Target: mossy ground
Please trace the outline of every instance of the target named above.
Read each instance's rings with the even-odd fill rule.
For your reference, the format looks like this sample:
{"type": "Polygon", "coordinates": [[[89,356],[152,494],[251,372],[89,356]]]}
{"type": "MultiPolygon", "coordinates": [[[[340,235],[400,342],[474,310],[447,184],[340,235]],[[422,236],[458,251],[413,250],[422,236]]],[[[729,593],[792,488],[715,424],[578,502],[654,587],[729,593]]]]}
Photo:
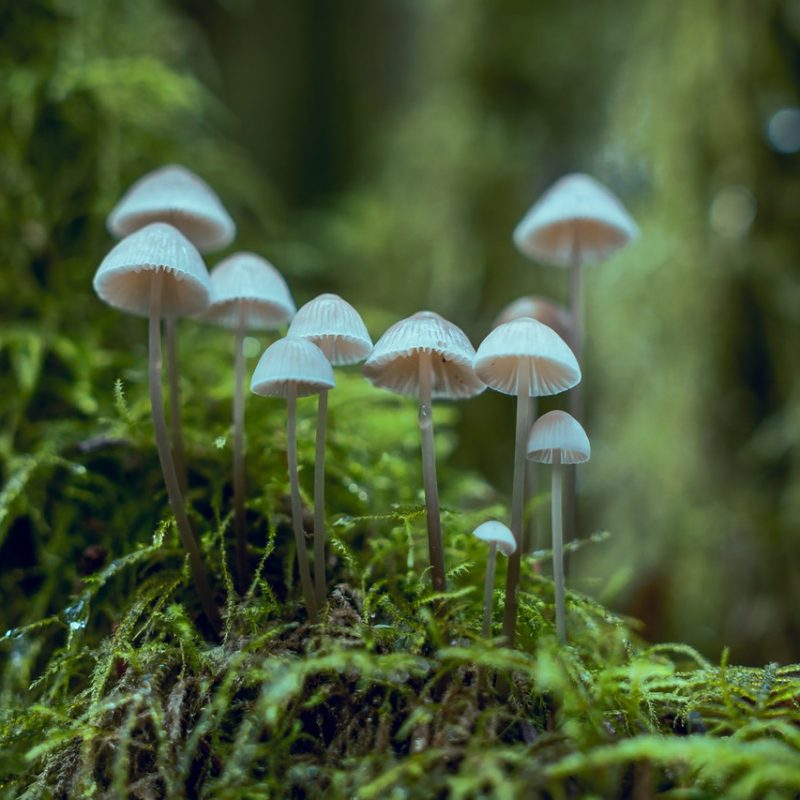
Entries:
{"type": "MultiPolygon", "coordinates": [[[[331,400],[329,471],[329,607],[317,625],[307,625],[296,582],[286,499],[284,408],[280,401],[248,400],[248,520],[254,575],[245,593],[236,592],[230,570],[231,548],[228,336],[189,322],[185,342],[198,349],[183,387],[191,464],[191,508],[226,618],[220,640],[204,625],[165,501],[152,443],[142,370],[134,368],[128,385],[112,379],[116,357],[92,355],[94,381],[105,375],[106,397],[86,386],[97,407],[76,425],[42,423],[33,453],[18,459],[2,494],[4,553],[20,552],[26,536],[39,543],[38,559],[2,570],[6,618],[16,624],[4,637],[0,734],[0,794],[4,797],[398,797],[788,797],[800,788],[800,667],[744,669],[711,664],[687,646],[644,644],[633,625],[576,592],[569,595],[570,644],[557,645],[546,550],[526,559],[517,651],[479,638],[484,549],[469,533],[481,519],[506,514],[492,490],[477,477],[444,467],[442,482],[450,592],[432,596],[427,572],[414,404],[373,389],[359,375],[340,373],[331,400]]],[[[311,489],[314,403],[304,401],[299,424],[303,486],[311,489]]],[[[437,416],[441,460],[451,450],[453,410],[443,407],[437,416]]],[[[502,604],[502,569],[495,603],[502,604]]]]}

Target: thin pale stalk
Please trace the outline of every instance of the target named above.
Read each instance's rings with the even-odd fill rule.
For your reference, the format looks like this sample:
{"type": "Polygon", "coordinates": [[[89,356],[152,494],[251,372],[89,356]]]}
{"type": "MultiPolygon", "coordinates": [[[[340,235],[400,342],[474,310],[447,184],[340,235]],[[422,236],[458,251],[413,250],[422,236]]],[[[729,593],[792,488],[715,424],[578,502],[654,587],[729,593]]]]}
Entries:
{"type": "MultiPolygon", "coordinates": [[[[585,321],[582,260],[579,241],[576,234],[572,244],[570,271],[570,310],[572,318],[573,331],[571,347],[583,371],[584,329],[585,321]]],[[[566,529],[568,536],[574,537],[577,533],[578,505],[578,483],[576,465],[569,465],[562,471],[566,474],[564,490],[566,529]]],[[[583,381],[568,392],[568,406],[570,414],[579,422],[584,423],[584,408],[583,381]]]]}
{"type": "Polygon", "coordinates": [[[237,569],[240,592],[246,591],[249,581],[249,566],[248,561],[245,510],[245,444],[244,435],[245,401],[243,388],[244,364],[245,308],[240,306],[240,314],[235,335],[235,388],[233,402],[233,430],[234,436],[233,471],[236,553],[237,569]]]}
{"type": "Polygon", "coordinates": [[[188,480],[184,440],[182,433],[182,424],[177,347],[177,322],[174,316],[167,316],[165,320],[165,328],[167,352],[171,438],[172,454],[181,492],[185,495],[188,489],[188,480]]]}
{"type": "Polygon", "coordinates": [[[161,384],[162,355],[161,346],[161,295],[163,283],[163,272],[156,271],[151,280],[149,330],[149,391],[157,451],[170,503],[183,546],[189,556],[190,571],[205,615],[216,632],[221,629],[221,620],[218,609],[214,601],[198,544],[190,525],[179,484],[171,451],[163,404],[163,396],[161,384]]]}
{"type": "Polygon", "coordinates": [[[491,542],[490,544],[485,583],[484,596],[483,625],[482,634],[484,638],[489,638],[491,634],[493,598],[493,591],[496,561],[497,542],[491,542]]]}
{"type": "Polygon", "coordinates": [[[553,568],[555,592],[556,626],[559,642],[566,643],[566,635],[565,585],[563,555],[562,506],[561,481],[561,451],[556,449],[553,453],[552,474],[551,509],[552,519],[552,538],[553,568]]]}
{"type": "Polygon", "coordinates": [[[511,516],[511,529],[517,545],[515,551],[509,558],[506,583],[503,631],[509,646],[513,646],[515,638],[521,558],[522,530],[525,488],[525,470],[527,442],[529,431],[529,422],[528,417],[529,405],[528,398],[529,394],[531,365],[528,359],[522,358],[519,367],[517,382],[517,408],[511,516]]]}
{"type": "MultiPolygon", "coordinates": [[[[530,512],[524,532],[523,541],[523,553],[528,554],[537,548],[537,510],[533,507],[530,512]]],[[[526,497],[528,502],[535,498],[538,489],[537,478],[537,463],[529,460],[526,466],[526,497]]],[[[538,405],[536,397],[529,397],[529,432],[537,418],[538,405]]]]}
{"type": "Polygon", "coordinates": [[[312,623],[316,621],[317,610],[311,578],[303,525],[301,501],[299,487],[296,432],[296,386],[290,382],[287,395],[288,415],[287,427],[288,449],[288,462],[291,492],[291,502],[292,522],[296,545],[298,565],[303,595],[309,618],[312,623]]]}
{"type": "Polygon", "coordinates": [[[327,596],[327,591],[325,569],[325,544],[326,540],[325,519],[325,451],[327,426],[328,390],[322,388],[318,400],[318,416],[316,434],[316,445],[314,483],[314,575],[316,595],[316,601],[319,608],[324,606],[327,596]]]}
{"type": "Polygon", "coordinates": [[[419,423],[421,438],[422,461],[430,561],[432,570],[432,585],[435,592],[442,592],[446,590],[445,572],[435,455],[434,428],[432,412],[432,385],[433,371],[430,352],[421,352],[419,363],[419,423]]]}

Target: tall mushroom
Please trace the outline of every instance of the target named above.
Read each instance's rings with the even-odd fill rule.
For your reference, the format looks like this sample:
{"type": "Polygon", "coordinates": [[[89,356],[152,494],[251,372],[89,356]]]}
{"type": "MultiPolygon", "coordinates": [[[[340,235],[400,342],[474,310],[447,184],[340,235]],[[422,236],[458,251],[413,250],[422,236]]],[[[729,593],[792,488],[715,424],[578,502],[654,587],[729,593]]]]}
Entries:
{"type": "MultiPolygon", "coordinates": [[[[289,328],[288,335],[308,339],[320,348],[333,366],[343,366],[357,363],[364,360],[372,350],[373,344],[363,320],[354,307],[337,295],[328,293],[318,296],[300,308],[294,317],[289,328]]],[[[316,599],[320,608],[324,605],[327,594],[325,572],[325,455],[328,395],[327,388],[319,392],[316,443],[314,507],[314,572],[316,599]]]]}
{"type": "Polygon", "coordinates": [[[364,374],[374,385],[418,399],[429,552],[434,592],[445,591],[446,585],[436,469],[432,404],[433,398],[462,399],[477,395],[485,388],[473,369],[474,349],[463,330],[434,312],[421,311],[392,325],[379,340],[364,365],[364,374]]]}
{"type": "Polygon", "coordinates": [[[219,612],[214,602],[198,544],[190,525],[176,473],[164,415],[161,382],[161,320],[164,315],[174,316],[199,312],[209,303],[209,277],[201,256],[193,245],[176,229],[164,223],[155,223],[141,229],[119,242],[102,261],[94,277],[93,287],[102,300],[118,309],[149,318],[149,391],[157,451],[170,502],[183,545],[188,554],[192,577],[204,611],[211,625],[218,631],[221,624],[219,612]]]}
{"type": "Polygon", "coordinates": [[[525,479],[525,449],[529,428],[529,397],[555,394],[566,390],[577,384],[581,378],[580,368],[571,349],[551,328],[530,318],[524,317],[502,325],[491,331],[478,348],[474,363],[475,372],[488,386],[502,393],[517,396],[517,407],[511,518],[511,528],[518,548],[509,558],[506,586],[504,617],[504,634],[510,646],[514,643],[517,613],[525,479]]]}
{"type": "Polygon", "coordinates": [[[244,366],[244,338],[247,330],[274,330],[288,323],[295,312],[295,305],[286,282],[275,267],[262,257],[250,252],[239,252],[225,259],[213,268],[210,276],[211,302],[203,317],[235,332],[234,348],[235,384],[233,403],[233,423],[234,441],[233,474],[236,552],[237,570],[240,590],[244,590],[249,576],[245,522],[245,467],[245,443],[244,430],[245,402],[243,386],[244,366]]]}
{"type": "Polygon", "coordinates": [[[292,522],[296,545],[298,566],[304,599],[310,621],[315,622],[318,609],[310,573],[303,526],[297,462],[296,411],[296,399],[335,387],[332,367],[320,348],[308,340],[293,336],[283,338],[270,345],[262,355],[254,371],[251,382],[251,391],[259,395],[286,398],[288,407],[287,432],[288,445],[287,449],[291,496],[292,522]]]}
{"type": "Polygon", "coordinates": [[[563,552],[563,516],[561,500],[561,465],[582,463],[590,459],[591,451],[589,440],[580,423],[564,411],[551,411],[542,416],[533,426],[527,445],[527,459],[552,464],[552,488],[551,501],[553,565],[555,592],[556,624],[558,638],[562,643],[566,641],[566,621],[563,552]]]}
{"type": "MultiPolygon", "coordinates": [[[[569,310],[543,297],[537,296],[524,296],[516,299],[502,309],[492,324],[493,328],[521,317],[529,317],[550,327],[563,339],[568,343],[572,340],[572,320],[569,310]]],[[[535,515],[531,514],[528,526],[524,528],[522,553],[529,553],[536,545],[536,532],[535,515]]],[[[534,464],[529,464],[526,473],[526,497],[531,498],[535,497],[537,490],[537,477],[534,464]]],[[[530,397],[529,419],[534,422],[538,415],[537,401],[536,397],[530,397]]]]}
{"type": "MultiPolygon", "coordinates": [[[[206,182],[186,168],[178,165],[167,165],[144,175],[131,186],[112,210],[106,221],[109,232],[119,239],[155,222],[165,222],[179,230],[202,254],[226,247],[235,237],[235,224],[216,194],[206,182]]],[[[182,431],[178,374],[176,325],[175,315],[165,311],[165,331],[166,335],[172,446],[179,482],[184,493],[187,487],[185,450],[182,431]]]]}
{"type": "Polygon", "coordinates": [[[482,634],[485,639],[491,635],[491,624],[494,577],[496,564],[496,555],[498,548],[503,555],[509,557],[516,549],[516,542],[513,534],[507,526],[495,520],[490,520],[481,524],[473,531],[473,535],[477,538],[487,542],[490,547],[485,580],[484,595],[483,623],[482,634]]]}
{"type": "MultiPolygon", "coordinates": [[[[517,247],[523,254],[547,264],[570,268],[569,306],[574,326],[570,343],[579,362],[583,365],[584,313],[582,270],[584,265],[603,261],[638,236],[638,227],[616,196],[597,180],[586,174],[577,173],[564,176],[549,188],[529,210],[514,231],[513,238],[517,247]]],[[[571,522],[569,527],[574,529],[577,510],[577,493],[576,472],[571,468],[567,473],[567,515],[571,522]]],[[[576,419],[584,421],[583,396],[581,386],[569,394],[569,410],[576,419]]]]}

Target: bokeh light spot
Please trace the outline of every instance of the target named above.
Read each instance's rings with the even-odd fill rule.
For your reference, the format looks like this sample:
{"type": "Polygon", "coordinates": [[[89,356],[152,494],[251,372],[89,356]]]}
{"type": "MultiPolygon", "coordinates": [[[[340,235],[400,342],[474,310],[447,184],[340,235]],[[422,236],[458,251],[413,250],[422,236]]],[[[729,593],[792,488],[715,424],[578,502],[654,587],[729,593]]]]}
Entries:
{"type": "Polygon", "coordinates": [[[755,218],[757,205],[754,195],[747,187],[738,185],[725,187],[719,190],[713,199],[710,208],[710,223],[714,231],[721,236],[728,238],[737,238],[745,236],[748,232],[755,218]]]}

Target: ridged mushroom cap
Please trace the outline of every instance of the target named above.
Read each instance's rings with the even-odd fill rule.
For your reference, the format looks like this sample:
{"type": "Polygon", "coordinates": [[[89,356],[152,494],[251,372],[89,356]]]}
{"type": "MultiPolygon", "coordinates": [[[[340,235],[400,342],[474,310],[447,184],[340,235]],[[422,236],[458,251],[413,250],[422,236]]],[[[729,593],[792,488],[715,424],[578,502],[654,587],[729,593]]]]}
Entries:
{"type": "Polygon", "coordinates": [[[120,241],[105,257],[96,271],[93,282],[94,290],[103,301],[118,309],[142,316],[149,316],[151,279],[156,270],[165,273],[161,299],[161,316],[182,316],[197,313],[208,305],[210,294],[209,276],[201,255],[194,246],[181,232],[166,223],[154,223],[141,229],[120,241]]]}
{"type": "Polygon", "coordinates": [[[473,535],[480,539],[489,543],[496,543],[499,551],[506,556],[512,555],[516,549],[516,542],[513,534],[507,526],[495,520],[490,520],[481,524],[473,531],[473,535]]]}
{"type": "Polygon", "coordinates": [[[299,337],[284,337],[270,345],[262,355],[254,371],[251,381],[251,392],[264,396],[287,398],[289,385],[294,383],[298,397],[318,393],[324,389],[334,388],[335,384],[332,367],[322,351],[310,341],[299,337]]]}
{"type": "Polygon", "coordinates": [[[108,216],[106,223],[108,230],[116,237],[123,237],[153,222],[168,222],[181,231],[202,253],[226,247],[233,239],[236,231],[235,224],[216,194],[206,182],[186,168],[178,165],[167,165],[143,176],[130,187],[108,216]]]}
{"type": "Polygon", "coordinates": [[[572,317],[568,309],[558,305],[545,298],[536,296],[523,296],[513,301],[503,308],[492,324],[493,328],[521,317],[529,317],[550,327],[566,342],[570,341],[573,332],[572,317]]]}
{"type": "Polygon", "coordinates": [[[571,349],[551,328],[531,318],[523,317],[501,325],[490,332],[478,348],[474,364],[476,375],[490,387],[504,394],[538,396],[557,394],[574,386],[581,380],[580,367],[571,349]],[[529,386],[518,387],[520,366],[524,359],[529,363],[529,386]]]}
{"type": "Polygon", "coordinates": [[[527,256],[549,264],[567,266],[571,264],[573,247],[577,247],[581,263],[586,264],[602,261],[634,239],[638,234],[638,227],[616,196],[595,179],[588,175],[577,173],[565,176],[548,189],[530,209],[515,229],[513,239],[518,249],[527,256]]]}
{"type": "Polygon", "coordinates": [[[415,397],[419,397],[419,357],[422,352],[431,352],[432,376],[432,398],[462,399],[478,395],[485,387],[473,370],[474,349],[466,335],[459,327],[432,311],[421,311],[392,325],[378,341],[364,365],[364,374],[375,386],[387,388],[397,393],[415,397]]]}
{"type": "Polygon", "coordinates": [[[352,364],[362,361],[369,355],[373,347],[372,341],[361,317],[354,307],[336,294],[325,293],[311,300],[300,308],[292,320],[288,334],[305,338],[317,345],[325,354],[332,365],[337,366],[352,364]]]}
{"type": "Polygon", "coordinates": [[[588,461],[591,455],[590,442],[583,428],[576,419],[564,411],[556,410],[542,415],[532,427],[527,446],[527,459],[543,463],[552,463],[554,451],[561,450],[561,464],[575,464],[588,461]]]}
{"type": "Polygon", "coordinates": [[[273,330],[289,322],[295,312],[295,305],[285,280],[274,266],[264,258],[249,252],[239,252],[228,257],[214,267],[210,273],[211,293],[211,303],[202,317],[225,328],[234,329],[238,328],[240,312],[244,310],[246,330],[273,330]]]}

